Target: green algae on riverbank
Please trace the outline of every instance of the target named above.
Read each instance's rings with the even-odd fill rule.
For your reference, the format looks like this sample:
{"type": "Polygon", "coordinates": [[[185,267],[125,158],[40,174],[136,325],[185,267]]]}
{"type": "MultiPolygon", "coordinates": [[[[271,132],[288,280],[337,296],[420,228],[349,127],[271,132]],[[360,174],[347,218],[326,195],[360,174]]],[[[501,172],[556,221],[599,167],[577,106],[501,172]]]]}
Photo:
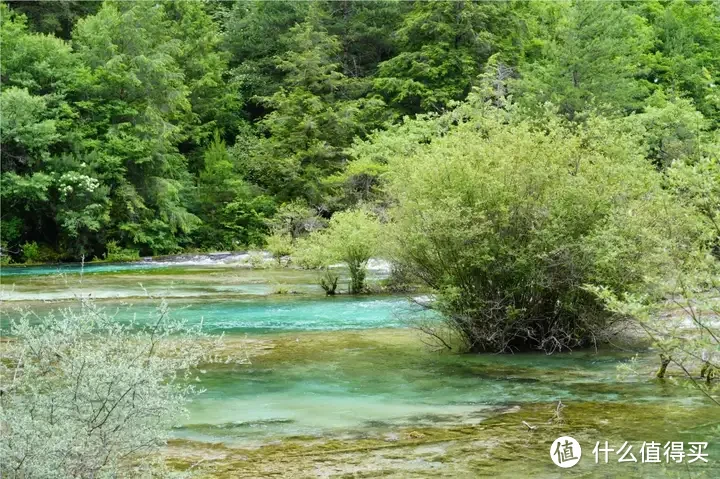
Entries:
{"type": "MultiPolygon", "coordinates": [[[[126,265],[104,265],[86,266],[81,276],[80,269],[60,266],[43,266],[43,274],[33,274],[33,268],[13,267],[17,271],[13,274],[4,269],[0,279],[0,301],[29,301],[68,300],[81,293],[90,294],[96,299],[141,298],[149,296],[171,298],[225,298],[253,295],[271,295],[275,293],[326,296],[318,281],[318,271],[293,268],[275,267],[256,269],[235,265],[163,265],[138,263],[126,265]]],[[[368,272],[367,284],[375,290],[384,290],[382,284],[388,273],[382,269],[368,272]]],[[[343,267],[338,272],[340,279],[339,293],[347,291],[348,275],[343,267]]]]}
{"type": "Polygon", "coordinates": [[[173,298],[197,298],[224,297],[271,294],[279,288],[310,294],[321,294],[322,290],[316,283],[316,272],[286,268],[264,270],[219,266],[203,266],[181,267],[169,266],[158,268],[140,268],[92,273],[87,271],[81,276],[77,274],[66,274],[60,269],[55,274],[33,275],[17,275],[0,277],[2,284],[0,299],[7,301],[28,301],[69,300],[79,294],[91,294],[94,299],[142,298],[147,296],[173,298]]]}
{"type": "MultiPolygon", "coordinates": [[[[575,437],[583,447],[583,461],[571,471],[579,477],[674,477],[686,469],[660,464],[594,464],[592,450],[597,440],[619,447],[627,440],[638,450],[644,441],[707,441],[711,458],[719,453],[712,447],[720,421],[720,409],[709,405],[701,394],[685,385],[651,379],[656,360],[652,353],[641,354],[635,364],[640,377],[619,380],[616,366],[633,357],[633,353],[608,350],[575,352],[563,354],[465,355],[432,352],[421,342],[415,330],[382,329],[361,331],[308,332],[230,340],[229,348],[248,351],[250,365],[221,366],[208,372],[203,380],[210,394],[195,403],[191,421],[176,431],[176,438],[166,452],[180,469],[207,455],[201,469],[207,477],[530,477],[557,477],[559,470],[550,462],[549,449],[554,438],[565,434],[575,437]],[[565,406],[559,418],[556,413],[559,400],[565,406]]],[[[694,478],[711,470],[710,477],[720,474],[712,462],[692,468],[694,478]]]]}
{"type": "Polygon", "coordinates": [[[495,477],[560,477],[560,470],[550,461],[549,452],[552,441],[559,436],[570,434],[578,440],[583,448],[583,458],[577,466],[563,474],[575,477],[718,477],[720,466],[711,460],[718,452],[711,446],[708,450],[711,461],[707,464],[659,464],[619,463],[614,456],[606,465],[601,457],[596,465],[592,449],[597,441],[606,441],[617,448],[626,441],[634,444],[636,452],[643,442],[689,441],[716,438],[718,412],[709,407],[692,410],[661,405],[636,405],[589,402],[566,405],[563,421],[553,421],[556,404],[544,403],[514,407],[477,424],[451,427],[403,427],[375,434],[358,434],[351,438],[288,437],[284,440],[251,448],[231,447],[221,444],[205,444],[188,441],[173,441],[165,452],[175,468],[184,469],[205,457],[199,468],[202,477],[232,478],[253,477],[495,477]],[[537,429],[530,431],[521,422],[533,423],[537,429]]]}

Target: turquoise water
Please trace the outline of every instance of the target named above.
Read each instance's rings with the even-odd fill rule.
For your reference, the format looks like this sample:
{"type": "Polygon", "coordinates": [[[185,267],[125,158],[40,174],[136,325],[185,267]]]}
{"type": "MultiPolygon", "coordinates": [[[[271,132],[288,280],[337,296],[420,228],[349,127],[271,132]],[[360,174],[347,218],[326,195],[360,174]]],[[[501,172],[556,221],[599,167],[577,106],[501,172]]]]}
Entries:
{"type": "MultiPolygon", "coordinates": [[[[206,332],[232,334],[256,334],[313,331],[328,331],[407,327],[418,318],[431,316],[431,312],[424,310],[404,297],[398,296],[359,297],[343,296],[328,298],[320,296],[303,296],[295,297],[274,295],[270,296],[255,296],[250,299],[220,299],[211,301],[174,299],[169,301],[172,316],[186,320],[190,325],[202,321],[206,332]]],[[[159,300],[140,300],[132,302],[107,302],[99,303],[104,310],[120,321],[126,321],[135,316],[141,321],[152,316],[159,300]]],[[[33,304],[32,309],[39,314],[61,307],[79,307],[73,302],[56,304],[33,304]]],[[[19,314],[12,308],[6,306],[2,321],[6,329],[8,319],[19,314]]]]}
{"type": "MultiPolygon", "coordinates": [[[[426,351],[405,352],[370,343],[361,347],[333,349],[307,362],[301,358],[278,361],[256,358],[252,364],[209,372],[201,379],[207,390],[193,405],[191,419],[176,433],[181,437],[211,441],[221,440],[238,444],[292,435],[313,435],[317,436],[378,434],[400,427],[473,424],[514,406],[539,403],[624,402],[655,404],[671,402],[681,408],[701,404],[701,399],[644,381],[630,381],[619,384],[615,377],[616,365],[630,356],[613,354],[577,353],[547,357],[533,354],[508,357],[467,356],[431,353],[426,351]]],[[[300,336],[299,341],[314,341],[300,336]]]]}
{"type": "Polygon", "coordinates": [[[205,327],[211,332],[240,333],[255,333],[346,330],[361,329],[406,327],[413,318],[427,314],[403,297],[355,297],[279,299],[274,297],[269,298],[235,301],[218,301],[211,304],[203,303],[191,303],[175,311],[174,315],[193,321],[203,318],[205,327]]]}
{"type": "Polygon", "coordinates": [[[139,263],[102,263],[98,264],[88,263],[83,264],[79,263],[65,263],[53,265],[46,265],[24,266],[20,265],[4,266],[0,269],[0,277],[29,276],[37,276],[61,274],[78,274],[82,271],[87,274],[147,270],[152,269],[165,268],[173,265],[170,263],[161,263],[157,262],[149,263],[139,263]]]}
{"type": "MultiPolygon", "coordinates": [[[[548,356],[541,353],[506,355],[462,355],[440,350],[413,327],[417,322],[438,320],[404,296],[326,297],[319,293],[314,272],[195,267],[158,274],[142,271],[118,271],[93,275],[81,283],[81,293],[108,298],[100,303],[121,320],[149,316],[159,300],[138,297],[138,283],[151,292],[167,292],[173,315],[195,322],[202,319],[208,332],[225,334],[230,353],[237,361],[203,367],[198,385],[207,390],[191,403],[189,416],[172,432],[175,438],[243,447],[276,444],[302,437],[355,441],[367,438],[396,438],[419,427],[424,431],[458,427],[478,427],[503,417],[512,417],[512,425],[495,433],[497,441],[524,439],[527,433],[520,421],[527,419],[537,425],[546,424],[559,400],[575,418],[569,421],[568,431],[586,440],[711,440],[717,436],[720,408],[710,408],[701,393],[674,381],[651,380],[657,361],[656,354],[642,351],[636,364],[640,375],[619,379],[617,366],[629,360],[636,352],[611,350],[579,351],[548,356]],[[303,294],[269,294],[278,287],[303,294]]],[[[40,314],[58,307],[72,307],[73,302],[65,300],[49,304],[21,300],[69,298],[68,285],[48,275],[18,275],[12,299],[1,306],[3,328],[18,306],[30,307],[40,314]]],[[[529,444],[537,458],[547,454],[542,441],[529,444]]]]}

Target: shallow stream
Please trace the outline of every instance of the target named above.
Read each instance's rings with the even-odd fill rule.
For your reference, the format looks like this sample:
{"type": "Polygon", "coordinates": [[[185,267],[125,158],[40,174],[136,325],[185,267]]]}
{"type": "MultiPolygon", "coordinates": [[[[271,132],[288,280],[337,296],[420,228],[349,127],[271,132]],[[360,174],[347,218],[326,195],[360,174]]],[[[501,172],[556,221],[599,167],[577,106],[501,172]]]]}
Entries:
{"type": "MultiPolygon", "coordinates": [[[[559,354],[465,355],[436,350],[413,326],[418,320],[433,321],[432,315],[403,296],[323,297],[312,272],[284,269],[257,270],[224,265],[138,265],[132,266],[103,265],[85,269],[82,278],[73,268],[24,270],[1,271],[3,328],[17,307],[28,307],[40,312],[71,304],[73,296],[91,294],[121,318],[148,315],[162,295],[168,299],[175,314],[197,322],[202,318],[210,333],[225,333],[230,349],[247,361],[208,367],[200,382],[207,391],[192,403],[190,415],[176,429],[168,454],[180,468],[204,457],[201,471],[212,477],[375,477],[476,477],[488,475],[507,477],[559,477],[562,471],[550,462],[549,446],[557,436],[573,435],[583,447],[583,461],[563,473],[584,477],[720,477],[720,449],[716,443],[720,410],[684,381],[652,379],[657,355],[641,349],[624,351],[608,348],[559,354]],[[606,440],[616,448],[629,441],[639,462],[642,442],[693,441],[708,442],[709,465],[687,464],[647,464],[619,464],[613,453],[608,464],[594,464],[593,446],[606,440]],[[635,376],[619,377],[617,367],[638,353],[635,376]]],[[[383,271],[371,275],[371,281],[382,280],[383,271]]]]}

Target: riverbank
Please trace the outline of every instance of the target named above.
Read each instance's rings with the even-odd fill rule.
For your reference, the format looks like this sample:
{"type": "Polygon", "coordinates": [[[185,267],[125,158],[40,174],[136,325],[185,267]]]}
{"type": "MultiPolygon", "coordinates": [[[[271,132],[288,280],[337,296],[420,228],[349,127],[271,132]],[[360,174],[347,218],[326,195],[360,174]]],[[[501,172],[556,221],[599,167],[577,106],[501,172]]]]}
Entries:
{"type": "Polygon", "coordinates": [[[564,422],[547,423],[554,418],[555,402],[513,408],[486,419],[478,424],[455,427],[422,426],[398,428],[381,436],[335,439],[319,439],[315,437],[296,437],[254,448],[229,447],[221,443],[212,444],[184,441],[172,441],[164,452],[171,465],[181,471],[191,467],[203,478],[249,478],[272,477],[310,478],[327,477],[389,477],[393,478],[438,477],[472,478],[483,477],[515,478],[519,477],[560,478],[560,470],[549,459],[550,446],[557,437],[570,434],[581,443],[583,460],[568,473],[575,477],[716,477],[720,471],[716,464],[680,464],[617,463],[618,458],[613,452],[607,464],[601,454],[599,464],[594,463],[593,447],[597,441],[607,441],[616,450],[626,441],[632,444],[636,460],[640,461],[639,449],[644,441],[656,441],[663,445],[668,441],[689,441],[698,437],[715,438],[712,427],[707,422],[707,414],[716,414],[713,409],[694,410],[658,405],[648,407],[591,403],[571,404],[566,407],[564,422]],[[537,429],[529,431],[522,421],[536,425],[537,429]]]}
{"type": "MultiPolygon", "coordinates": [[[[230,338],[229,348],[246,353],[249,363],[208,372],[203,380],[214,393],[195,402],[192,415],[197,422],[180,427],[165,452],[172,465],[182,470],[195,464],[202,477],[558,477],[558,470],[549,459],[550,443],[559,436],[571,435],[583,446],[583,461],[571,471],[577,477],[673,477],[688,473],[687,465],[646,465],[619,463],[613,454],[609,464],[594,464],[593,447],[598,440],[619,447],[626,441],[633,444],[636,457],[643,442],[710,441],[717,438],[720,411],[681,382],[652,380],[656,357],[638,344],[639,354],[614,350],[578,351],[550,356],[534,353],[511,355],[459,355],[429,351],[414,330],[383,329],[360,331],[310,332],[275,336],[230,338]],[[632,361],[636,376],[620,378],[617,366],[632,361]],[[214,386],[223,377],[233,377],[235,386],[230,389],[214,386]]],[[[692,477],[715,477],[719,471],[713,462],[691,467],[692,477]]]]}
{"type": "MultiPolygon", "coordinates": [[[[199,266],[230,267],[262,269],[289,266],[294,269],[291,257],[287,256],[277,259],[270,252],[261,250],[244,250],[231,252],[188,253],[169,255],[143,257],[136,261],[112,262],[101,260],[85,262],[9,264],[0,265],[0,276],[35,275],[53,274],[62,273],[66,274],[93,273],[116,273],[124,271],[160,269],[171,267],[180,268],[199,266]]],[[[370,260],[367,265],[368,272],[379,274],[388,274],[390,270],[390,263],[382,259],[376,258],[370,260]]],[[[332,268],[342,268],[342,265],[336,265],[332,268]]]]}

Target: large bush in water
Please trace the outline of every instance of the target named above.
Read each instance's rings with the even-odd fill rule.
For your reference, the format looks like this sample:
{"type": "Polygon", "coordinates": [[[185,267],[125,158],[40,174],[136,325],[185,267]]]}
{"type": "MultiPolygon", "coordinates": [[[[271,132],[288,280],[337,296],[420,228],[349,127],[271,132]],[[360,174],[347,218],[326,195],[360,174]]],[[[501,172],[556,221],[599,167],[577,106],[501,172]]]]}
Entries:
{"type": "Polygon", "coordinates": [[[552,119],[541,125],[511,120],[496,111],[485,109],[461,120],[449,132],[412,155],[390,160],[389,190],[395,200],[394,219],[397,263],[438,292],[436,306],[470,351],[504,351],[537,347],[549,352],[590,343],[611,326],[613,317],[586,287],[600,285],[620,294],[645,290],[667,271],[673,261],[692,249],[699,236],[696,217],[661,187],[661,176],[642,155],[633,140],[616,131],[609,121],[596,119],[572,128],[552,119]]]}

